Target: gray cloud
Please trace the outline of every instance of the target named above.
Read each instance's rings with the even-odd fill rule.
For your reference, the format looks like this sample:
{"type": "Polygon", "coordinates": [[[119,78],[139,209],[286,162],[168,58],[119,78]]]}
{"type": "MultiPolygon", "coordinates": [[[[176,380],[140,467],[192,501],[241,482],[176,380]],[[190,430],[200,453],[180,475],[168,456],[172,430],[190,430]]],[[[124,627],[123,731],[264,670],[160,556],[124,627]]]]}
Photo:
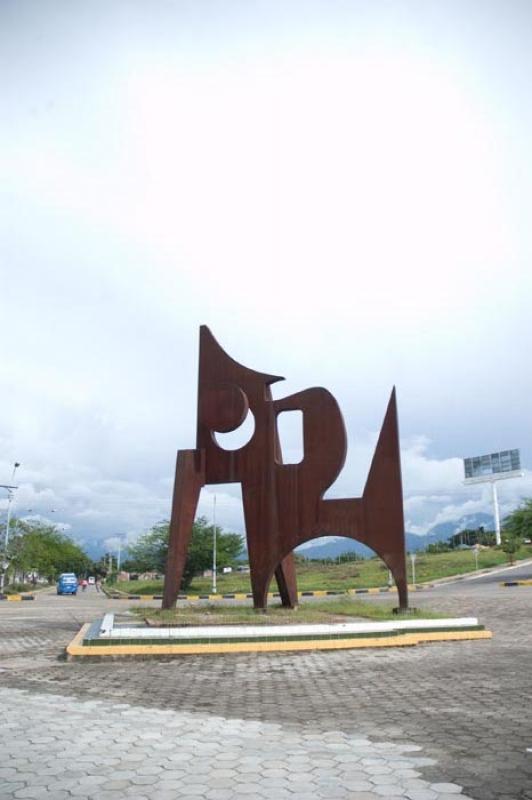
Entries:
{"type": "MultiPolygon", "coordinates": [[[[176,449],[194,446],[197,327],[206,321],[227,351],[244,364],[288,376],[276,397],[312,385],[326,385],[339,400],[350,436],[349,460],[332,494],[360,494],[392,384],[398,387],[407,517],[412,531],[472,510],[489,510],[488,494],[461,486],[461,457],[516,446],[528,468],[532,453],[528,408],[532,379],[525,365],[529,331],[531,238],[526,215],[531,199],[529,72],[532,58],[526,37],[531,9],[519,3],[479,8],[473,3],[426,3],[423,17],[407,2],[385,12],[373,3],[305,3],[257,4],[228,3],[167,5],[154,12],[142,3],[53,4],[4,2],[0,11],[0,67],[7,76],[1,97],[6,123],[0,134],[0,261],[4,273],[0,301],[0,481],[8,480],[14,460],[22,461],[17,509],[61,521],[74,536],[86,539],[136,533],[168,514],[176,449]]],[[[239,530],[243,523],[237,488],[218,489],[220,521],[239,530]]],[[[529,471],[522,481],[508,482],[501,493],[504,510],[531,491],[529,471]]],[[[210,512],[213,490],[205,491],[200,509],[210,512]]]]}

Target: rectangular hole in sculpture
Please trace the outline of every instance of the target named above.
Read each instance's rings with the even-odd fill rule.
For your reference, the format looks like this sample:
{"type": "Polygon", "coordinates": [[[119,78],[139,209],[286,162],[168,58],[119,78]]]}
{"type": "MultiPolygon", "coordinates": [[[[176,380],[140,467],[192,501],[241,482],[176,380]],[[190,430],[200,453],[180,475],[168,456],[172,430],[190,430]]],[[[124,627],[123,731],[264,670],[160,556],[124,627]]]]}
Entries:
{"type": "Polygon", "coordinates": [[[303,460],[304,456],[303,423],[303,412],[299,410],[281,411],[277,416],[277,428],[281,449],[283,463],[288,464],[295,464],[299,463],[303,460]]]}

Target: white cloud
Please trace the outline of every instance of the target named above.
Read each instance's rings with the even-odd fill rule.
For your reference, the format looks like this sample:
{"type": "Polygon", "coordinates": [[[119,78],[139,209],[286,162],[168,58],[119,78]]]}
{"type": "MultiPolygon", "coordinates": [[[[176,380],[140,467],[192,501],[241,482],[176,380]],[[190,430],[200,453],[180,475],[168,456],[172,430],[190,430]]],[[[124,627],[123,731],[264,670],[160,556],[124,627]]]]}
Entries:
{"type": "MultiPolygon", "coordinates": [[[[59,519],[85,540],[139,532],[169,513],[176,449],[194,446],[198,324],[208,322],[228,352],[244,364],[289,378],[274,389],[276,397],[311,385],[324,385],[336,395],[351,437],[347,465],[330,495],[361,495],[391,385],[398,385],[407,519],[411,530],[421,531],[472,506],[489,511],[489,495],[461,485],[461,457],[517,445],[528,467],[532,451],[528,406],[532,376],[522,363],[529,332],[531,234],[525,214],[531,203],[529,75],[532,57],[518,10],[434,8],[422,17],[385,12],[372,2],[293,5],[223,3],[224,23],[193,5],[167,4],[153,13],[137,4],[61,4],[61,23],[38,2],[0,10],[0,58],[10,79],[2,88],[6,123],[0,135],[0,249],[6,273],[0,298],[0,479],[7,481],[14,460],[22,461],[17,510],[59,519]],[[485,35],[503,22],[512,33],[512,45],[485,35]]],[[[242,529],[239,495],[227,487],[218,492],[220,523],[242,529]]],[[[531,489],[528,472],[525,480],[500,487],[503,512],[531,489]]],[[[199,510],[208,516],[213,488],[202,494],[199,510]]]]}
{"type": "MultiPolygon", "coordinates": [[[[119,531],[121,540],[135,541],[137,536],[156,522],[169,518],[173,478],[170,474],[150,485],[142,485],[133,481],[102,480],[95,474],[83,484],[76,482],[76,465],[71,465],[73,472],[55,476],[62,482],[53,492],[49,490],[36,491],[32,483],[21,480],[13,508],[13,514],[57,524],[85,541],[96,538],[108,541],[114,537],[104,537],[107,531],[119,531]]],[[[402,457],[406,531],[422,534],[441,522],[458,521],[469,515],[481,512],[493,514],[491,488],[486,485],[464,486],[457,471],[457,459],[439,459],[430,452],[431,446],[426,437],[418,437],[402,445],[402,457]]],[[[215,514],[217,523],[226,529],[243,533],[245,529],[241,490],[238,484],[206,487],[201,493],[197,513],[212,522],[215,514]]],[[[523,477],[498,483],[501,518],[508,514],[526,497],[532,495],[532,471],[525,471],[523,477]]],[[[355,464],[359,485],[363,486],[376,439],[374,433],[363,443],[354,443],[350,464],[355,464]]],[[[344,471],[341,478],[328,495],[339,497],[359,496],[361,492],[344,471]]],[[[8,501],[5,497],[0,503],[0,508],[6,509],[8,501]]],[[[0,463],[0,470],[6,474],[8,465],[0,463]]]]}

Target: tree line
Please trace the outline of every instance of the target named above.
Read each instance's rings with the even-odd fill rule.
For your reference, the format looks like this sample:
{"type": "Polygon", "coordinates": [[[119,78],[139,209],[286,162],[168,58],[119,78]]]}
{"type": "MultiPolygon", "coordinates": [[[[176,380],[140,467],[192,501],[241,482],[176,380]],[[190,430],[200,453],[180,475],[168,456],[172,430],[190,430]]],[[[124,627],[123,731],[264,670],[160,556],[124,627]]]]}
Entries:
{"type": "MultiPolygon", "coordinates": [[[[2,547],[0,557],[7,566],[5,583],[17,581],[23,583],[30,576],[38,576],[52,582],[63,572],[74,572],[77,576],[90,574],[107,575],[109,560],[106,556],[94,563],[81,546],[51,524],[38,521],[13,518],[10,525],[10,536],[7,551],[2,547]]],[[[169,521],[160,521],[140,536],[135,544],[129,546],[123,569],[131,572],[155,571],[164,575],[168,550],[169,521]]],[[[213,560],[214,528],[204,517],[199,517],[194,524],[182,584],[183,590],[188,587],[195,576],[212,567],[213,560]]],[[[501,548],[512,558],[523,542],[532,541],[532,498],[526,500],[503,521],[501,548]]],[[[237,566],[246,555],[243,537],[237,533],[227,532],[216,526],[217,569],[237,566]]],[[[453,549],[462,544],[470,546],[477,544],[492,546],[495,541],[494,533],[480,529],[460,531],[445,542],[429,545],[427,552],[440,552],[453,549]]],[[[336,559],[323,559],[324,564],[330,561],[355,561],[358,555],[348,551],[336,559]]],[[[0,528],[0,542],[5,543],[5,522],[0,528]]],[[[305,558],[296,554],[297,561],[301,561],[305,558]]]]}
{"type": "MultiPolygon", "coordinates": [[[[514,554],[519,550],[523,543],[532,541],[532,499],[525,499],[522,504],[503,520],[501,528],[501,549],[512,559],[514,554]]],[[[470,547],[477,545],[490,547],[496,545],[496,535],[494,531],[486,531],[483,526],[476,529],[465,529],[454,534],[445,541],[433,543],[427,546],[426,552],[431,553],[448,552],[463,546],[470,547]]]]}
{"type": "MultiPolygon", "coordinates": [[[[18,582],[22,584],[38,575],[50,582],[55,581],[62,572],[74,572],[78,575],[86,575],[92,569],[92,561],[82,548],[68,536],[58,530],[56,526],[39,521],[13,518],[10,525],[8,548],[3,548],[2,558],[5,564],[5,584],[18,582]]],[[[0,527],[0,540],[5,543],[6,525],[0,527]]]]}
{"type": "MultiPolygon", "coordinates": [[[[123,566],[129,572],[144,572],[153,570],[161,574],[165,572],[169,537],[169,521],[163,521],[155,525],[145,533],[141,535],[135,544],[128,547],[128,556],[123,566]]],[[[213,563],[213,556],[215,527],[204,517],[199,517],[194,523],[182,581],[180,589],[187,589],[195,576],[212,567],[213,563]]],[[[243,538],[239,534],[223,531],[222,527],[216,526],[216,560],[217,570],[221,570],[225,567],[235,567],[245,551],[243,538]]]]}
{"type": "MultiPolygon", "coordinates": [[[[95,563],[82,548],[67,535],[58,530],[55,525],[38,521],[13,518],[10,523],[9,540],[6,551],[5,544],[5,523],[0,528],[0,541],[4,546],[1,550],[0,557],[5,565],[5,584],[24,584],[38,578],[54,583],[62,572],[73,572],[79,577],[91,574],[110,577],[111,554],[106,554],[95,563]]],[[[135,544],[129,546],[127,559],[123,562],[123,569],[132,572],[156,571],[163,574],[166,566],[169,534],[169,521],[161,521],[141,535],[135,544]]],[[[181,587],[186,588],[195,576],[212,566],[213,557],[214,526],[201,516],[195,521],[181,587]]],[[[217,568],[234,567],[244,551],[243,539],[239,534],[226,532],[216,526],[217,568]]]]}

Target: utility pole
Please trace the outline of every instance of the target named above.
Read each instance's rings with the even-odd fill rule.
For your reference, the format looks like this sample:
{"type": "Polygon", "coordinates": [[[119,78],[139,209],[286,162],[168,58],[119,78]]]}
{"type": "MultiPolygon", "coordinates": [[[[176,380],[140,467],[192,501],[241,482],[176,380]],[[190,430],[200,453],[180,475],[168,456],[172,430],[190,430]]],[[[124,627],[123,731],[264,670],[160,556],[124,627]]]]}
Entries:
{"type": "Polygon", "coordinates": [[[8,494],[7,518],[6,521],[6,530],[4,538],[4,546],[3,548],[4,552],[7,552],[9,541],[10,524],[11,514],[11,506],[15,490],[19,487],[11,485],[0,485],[0,488],[6,489],[8,494]]]}
{"type": "MultiPolygon", "coordinates": [[[[9,533],[11,513],[11,507],[14,496],[14,492],[18,489],[18,486],[12,485],[10,486],[4,486],[8,491],[8,503],[7,514],[6,527],[5,544],[5,548],[6,554],[9,541],[9,533]]],[[[20,464],[19,462],[15,462],[14,465],[11,479],[11,483],[13,484],[15,476],[16,471],[20,464]]]]}
{"type": "Polygon", "coordinates": [[[1,567],[0,576],[0,590],[3,590],[5,582],[5,574],[9,565],[8,556],[8,551],[11,515],[12,504],[15,492],[19,488],[14,483],[15,473],[20,464],[19,462],[15,462],[13,468],[10,485],[0,485],[0,488],[5,488],[8,493],[8,500],[6,524],[6,533],[5,533],[1,567]]]}
{"type": "Polygon", "coordinates": [[[217,593],[217,542],[216,519],[216,495],[214,495],[213,502],[213,555],[212,578],[212,593],[215,594],[217,593]]]}
{"type": "Polygon", "coordinates": [[[416,553],[414,552],[410,554],[412,570],[412,584],[415,588],[416,580],[415,569],[416,553]]]}
{"type": "Polygon", "coordinates": [[[496,481],[492,479],[491,483],[492,489],[492,494],[494,513],[495,527],[496,541],[496,545],[501,545],[501,531],[500,516],[497,490],[496,481]]]}

